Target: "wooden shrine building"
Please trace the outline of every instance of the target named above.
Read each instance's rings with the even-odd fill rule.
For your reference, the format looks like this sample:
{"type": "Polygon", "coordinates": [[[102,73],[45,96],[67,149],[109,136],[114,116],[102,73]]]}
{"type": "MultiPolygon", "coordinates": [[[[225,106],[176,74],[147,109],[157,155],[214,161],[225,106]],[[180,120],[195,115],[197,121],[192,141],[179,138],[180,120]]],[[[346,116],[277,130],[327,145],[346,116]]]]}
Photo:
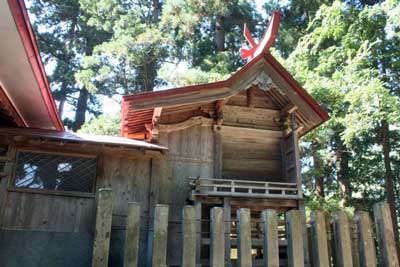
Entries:
{"type": "MultiPolygon", "coordinates": [[[[169,266],[180,266],[181,243],[179,239],[182,207],[188,204],[196,205],[198,264],[206,257],[209,243],[207,220],[210,208],[217,206],[224,207],[226,219],[227,263],[235,246],[231,231],[235,226],[235,210],[247,206],[255,216],[263,209],[272,208],[280,211],[303,208],[298,139],[328,119],[328,115],[269,52],[277,35],[280,14],[275,13],[259,46],[251,40],[252,48],[242,50],[243,57],[248,58],[248,63],[224,81],[127,96],[123,97],[122,108],[121,137],[97,136],[70,133],[65,131],[55,105],[23,1],[9,0],[0,3],[0,170],[0,266],[90,266],[93,242],[96,194],[99,188],[112,187],[115,196],[111,238],[110,266],[122,266],[123,246],[128,201],[141,202],[141,225],[139,266],[146,266],[149,234],[152,230],[152,216],[154,204],[166,204],[170,205],[169,218],[167,262],[169,266]]],[[[245,31],[246,38],[250,40],[251,36],[245,31]]]]}

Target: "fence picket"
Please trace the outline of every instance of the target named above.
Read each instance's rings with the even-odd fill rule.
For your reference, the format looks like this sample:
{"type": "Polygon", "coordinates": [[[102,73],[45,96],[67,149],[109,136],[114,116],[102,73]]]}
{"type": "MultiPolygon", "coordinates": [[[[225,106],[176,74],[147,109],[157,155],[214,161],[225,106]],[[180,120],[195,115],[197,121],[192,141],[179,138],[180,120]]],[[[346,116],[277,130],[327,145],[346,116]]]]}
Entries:
{"type": "Polygon", "coordinates": [[[128,213],[126,229],[125,237],[124,258],[124,267],[137,267],[138,263],[139,248],[140,226],[140,203],[130,202],[128,204],[128,213]]]}
{"type": "Polygon", "coordinates": [[[264,267],[279,267],[279,250],[278,235],[278,231],[277,216],[275,210],[264,210],[261,215],[262,224],[263,230],[263,240],[264,262],[264,267]]]}
{"type": "Polygon", "coordinates": [[[400,266],[399,263],[394,235],[390,210],[389,205],[383,202],[375,204],[373,208],[374,212],[375,221],[377,232],[377,236],[380,252],[380,261],[382,266],[389,267],[396,267],[400,266]]]}
{"type": "MultiPolygon", "coordinates": [[[[334,265],[342,267],[374,267],[378,266],[371,220],[368,213],[359,211],[351,222],[354,223],[354,231],[350,232],[352,225],[344,212],[336,212],[333,217],[334,246],[332,248],[334,256],[334,265]]],[[[111,188],[99,189],[96,211],[95,235],[93,248],[92,267],[104,267],[108,266],[114,195],[111,188]]],[[[379,248],[380,266],[391,267],[398,267],[399,263],[389,207],[387,203],[379,203],[374,205],[374,215],[379,248]]],[[[182,266],[189,267],[199,266],[199,247],[200,205],[183,207],[182,226],[182,266]]],[[[149,238],[148,264],[154,267],[165,267],[167,263],[167,246],[169,205],[156,205],[154,213],[154,222],[153,231],[149,238]]],[[[305,266],[302,213],[298,210],[291,210],[286,213],[286,223],[288,266],[301,267],[305,266]]],[[[330,266],[331,252],[328,246],[328,239],[326,218],[324,212],[315,211],[311,213],[311,240],[313,255],[313,267],[330,266]]],[[[225,267],[225,256],[228,251],[225,246],[226,242],[224,208],[215,207],[211,209],[210,242],[210,267],[225,267]]],[[[269,209],[262,211],[261,216],[263,239],[264,267],[279,267],[278,223],[276,211],[269,209]]],[[[129,202],[125,239],[124,266],[133,267],[138,266],[140,227],[140,203],[129,202]]],[[[238,266],[245,267],[252,267],[251,211],[246,208],[242,208],[237,211],[237,230],[238,266]]]]}
{"type": "Polygon", "coordinates": [[[335,262],[342,267],[353,267],[352,252],[350,232],[350,227],[348,219],[344,212],[336,212],[333,217],[334,223],[334,238],[335,242],[336,260],[335,262]]]}
{"type": "Polygon", "coordinates": [[[167,241],[169,206],[165,205],[158,204],[155,208],[154,217],[154,223],[152,251],[152,267],[166,267],[166,261],[167,241]]]}
{"type": "Polygon", "coordinates": [[[196,267],[196,212],[194,206],[185,206],[183,210],[183,227],[182,231],[183,235],[182,256],[182,266],[189,267],[196,267]]]}
{"type": "Polygon", "coordinates": [[[238,256],[239,266],[244,267],[252,267],[252,258],[251,251],[252,247],[251,240],[251,229],[250,210],[248,209],[242,208],[237,210],[238,228],[237,226],[238,246],[238,256]]]}
{"type": "Polygon", "coordinates": [[[377,262],[376,253],[371,224],[371,221],[368,212],[357,211],[356,213],[355,220],[357,225],[358,231],[358,247],[360,258],[360,267],[377,267],[377,262]]]}
{"type": "Polygon", "coordinates": [[[288,266],[293,267],[299,267],[304,266],[304,252],[303,233],[301,213],[299,210],[291,210],[286,213],[287,219],[286,225],[287,237],[288,247],[287,245],[288,257],[288,266]]]}
{"type": "Polygon", "coordinates": [[[110,243],[111,229],[112,219],[112,215],[114,200],[114,196],[113,192],[111,188],[103,188],[99,190],[96,212],[95,234],[93,247],[92,262],[93,267],[108,267],[108,262],[110,243]]]}
{"type": "Polygon", "coordinates": [[[329,256],[328,249],[327,236],[325,218],[325,214],[320,211],[315,211],[311,213],[311,233],[312,231],[311,237],[312,241],[313,261],[314,267],[322,267],[329,266],[329,256]]]}
{"type": "Polygon", "coordinates": [[[210,227],[211,232],[210,257],[210,267],[224,267],[225,256],[224,237],[224,213],[222,208],[218,207],[211,208],[211,229],[210,227]]]}

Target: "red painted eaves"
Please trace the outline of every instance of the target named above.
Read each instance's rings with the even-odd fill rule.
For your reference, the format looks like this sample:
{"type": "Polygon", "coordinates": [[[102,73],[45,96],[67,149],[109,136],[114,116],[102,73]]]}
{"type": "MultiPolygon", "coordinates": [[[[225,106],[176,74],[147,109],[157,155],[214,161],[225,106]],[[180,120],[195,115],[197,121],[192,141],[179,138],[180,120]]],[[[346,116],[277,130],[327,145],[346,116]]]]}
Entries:
{"type": "MultiPolygon", "coordinates": [[[[29,19],[25,5],[23,0],[8,0],[9,6],[12,13],[19,33],[29,60],[32,70],[37,81],[39,87],[41,91],[42,96],[47,108],[49,115],[58,131],[64,131],[64,127],[60,117],[57,110],[50,88],[45,71],[40,55],[31,25],[29,19]]],[[[36,105],[33,102],[32,105],[36,105]]]]}
{"type": "Polygon", "coordinates": [[[298,94],[319,116],[322,120],[322,121],[326,121],[330,118],[328,114],[315,100],[293,77],[273,56],[269,53],[268,53],[264,55],[265,60],[279,73],[281,77],[285,79],[285,80],[298,94]]]}

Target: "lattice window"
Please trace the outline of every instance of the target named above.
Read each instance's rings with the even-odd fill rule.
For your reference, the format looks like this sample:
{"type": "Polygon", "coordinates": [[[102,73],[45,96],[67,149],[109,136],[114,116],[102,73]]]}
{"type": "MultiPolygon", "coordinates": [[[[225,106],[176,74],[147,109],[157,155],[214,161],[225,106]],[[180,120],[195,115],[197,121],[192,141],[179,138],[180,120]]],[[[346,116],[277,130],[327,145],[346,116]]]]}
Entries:
{"type": "Polygon", "coordinates": [[[52,154],[24,151],[17,151],[17,162],[15,170],[15,175],[14,184],[15,188],[43,189],[47,190],[66,191],[92,193],[94,190],[94,184],[96,176],[97,161],[95,157],[77,156],[58,154],[52,154]]]}

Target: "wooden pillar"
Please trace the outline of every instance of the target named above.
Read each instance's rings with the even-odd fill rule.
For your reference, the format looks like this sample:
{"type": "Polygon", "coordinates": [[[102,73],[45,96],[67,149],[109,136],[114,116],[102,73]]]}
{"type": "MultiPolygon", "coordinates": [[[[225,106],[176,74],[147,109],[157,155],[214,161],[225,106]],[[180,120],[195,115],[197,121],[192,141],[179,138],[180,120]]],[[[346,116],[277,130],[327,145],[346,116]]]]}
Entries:
{"type": "Polygon", "coordinates": [[[95,234],[94,239],[92,261],[92,267],[108,267],[108,262],[110,243],[111,230],[112,220],[112,216],[114,201],[114,196],[113,192],[111,188],[104,188],[99,190],[96,212],[95,234]]]}
{"type": "Polygon", "coordinates": [[[225,252],[224,243],[224,224],[223,220],[224,216],[223,213],[223,209],[219,207],[214,207],[211,211],[211,215],[210,240],[211,238],[210,247],[210,267],[224,267],[225,255],[224,257],[225,252]]]}
{"type": "Polygon", "coordinates": [[[264,266],[273,267],[279,267],[279,248],[278,233],[278,229],[277,216],[275,210],[264,210],[261,215],[263,234],[263,245],[264,257],[263,255],[264,266]]]}
{"type": "Polygon", "coordinates": [[[304,247],[303,239],[302,222],[301,211],[297,210],[291,210],[286,213],[287,220],[286,224],[287,238],[288,246],[287,244],[288,258],[288,267],[300,267],[304,266],[304,250],[303,245],[304,247]]]}
{"type": "Polygon", "coordinates": [[[167,240],[168,230],[168,225],[169,209],[168,205],[157,204],[155,208],[154,227],[153,233],[152,256],[152,267],[166,267],[167,240]]]}
{"type": "Polygon", "coordinates": [[[183,210],[183,222],[182,227],[183,238],[182,242],[183,246],[182,253],[182,266],[189,267],[196,267],[196,212],[194,206],[185,206],[183,210]]]}
{"type": "Polygon", "coordinates": [[[329,266],[329,256],[328,249],[327,236],[325,218],[325,214],[320,211],[314,211],[311,215],[311,230],[313,258],[313,267],[322,267],[329,266]]]}
{"type": "Polygon", "coordinates": [[[250,210],[245,208],[237,209],[237,218],[238,222],[237,229],[237,233],[238,241],[237,239],[238,254],[238,258],[239,266],[244,267],[252,267],[252,256],[251,252],[252,248],[251,229],[251,221],[250,210]]]}
{"type": "Polygon", "coordinates": [[[231,210],[230,199],[228,198],[224,198],[224,212],[225,232],[225,267],[230,267],[231,265],[231,216],[231,210]]]}
{"type": "Polygon", "coordinates": [[[195,204],[196,222],[196,266],[201,267],[201,258],[202,238],[202,203],[199,201],[198,200],[195,204]]]}
{"type": "Polygon", "coordinates": [[[353,267],[352,252],[351,240],[350,233],[350,227],[348,219],[344,212],[336,212],[333,217],[334,223],[334,237],[335,241],[336,261],[337,265],[343,267],[353,267]]]}
{"type": "Polygon", "coordinates": [[[359,211],[356,213],[355,220],[357,225],[358,231],[358,247],[360,258],[360,266],[365,267],[377,267],[377,262],[375,245],[373,237],[373,233],[372,229],[370,216],[367,212],[359,211]]]}
{"type": "Polygon", "coordinates": [[[124,258],[124,267],[137,267],[138,263],[139,248],[140,230],[140,213],[141,215],[140,207],[140,203],[130,202],[128,204],[128,213],[126,229],[125,237],[124,258]]]}
{"type": "Polygon", "coordinates": [[[373,206],[375,221],[377,232],[377,236],[380,252],[380,262],[382,266],[389,267],[400,266],[397,251],[391,215],[390,211],[389,204],[385,202],[381,202],[376,204],[373,206]]]}
{"type": "Polygon", "coordinates": [[[214,176],[217,180],[218,179],[222,178],[222,157],[223,153],[222,142],[221,132],[220,130],[221,126],[219,125],[214,125],[214,135],[213,133],[214,139],[214,176]]]}

